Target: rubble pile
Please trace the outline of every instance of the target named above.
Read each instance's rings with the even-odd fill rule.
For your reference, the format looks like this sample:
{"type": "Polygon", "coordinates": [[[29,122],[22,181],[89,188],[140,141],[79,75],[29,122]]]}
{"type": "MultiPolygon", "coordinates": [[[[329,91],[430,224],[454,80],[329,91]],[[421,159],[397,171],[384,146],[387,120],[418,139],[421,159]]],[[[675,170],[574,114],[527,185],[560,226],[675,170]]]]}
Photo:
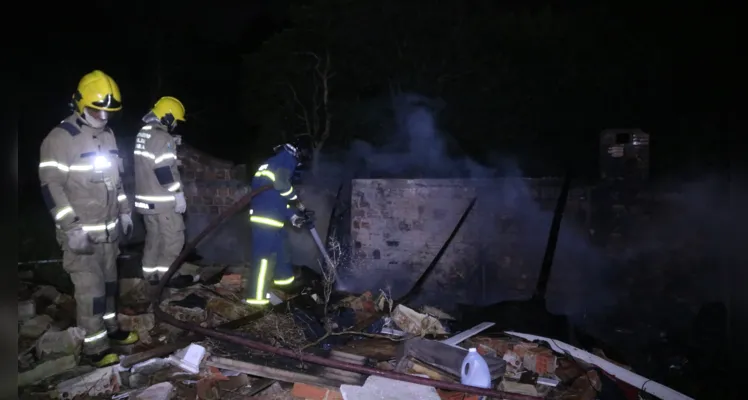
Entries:
{"type": "MultiPolygon", "coordinates": [[[[435,381],[461,383],[461,362],[472,347],[486,360],[491,377],[491,389],[502,391],[506,399],[531,398],[591,400],[607,389],[625,394],[624,398],[635,399],[639,392],[600,367],[540,341],[531,341],[509,333],[486,334],[493,324],[490,320],[464,332],[453,332],[454,317],[432,307],[411,308],[395,302],[386,293],[354,295],[340,294],[325,290],[308,290],[292,298],[276,293],[283,303],[261,311],[242,303],[239,294],[241,283],[240,268],[186,264],[164,292],[160,307],[167,313],[181,320],[298,352],[315,354],[345,363],[428,378],[435,381]]],[[[127,349],[117,349],[123,354],[118,365],[97,369],[81,364],[80,352],[84,334],[75,324],[75,299],[48,285],[24,284],[19,293],[19,398],[50,399],[94,398],[155,400],[178,399],[366,399],[370,398],[409,399],[476,399],[480,397],[338,368],[321,366],[193,334],[156,320],[148,300],[150,286],[140,279],[128,278],[120,281],[120,301],[118,317],[123,329],[138,331],[141,341],[127,349]]]]}

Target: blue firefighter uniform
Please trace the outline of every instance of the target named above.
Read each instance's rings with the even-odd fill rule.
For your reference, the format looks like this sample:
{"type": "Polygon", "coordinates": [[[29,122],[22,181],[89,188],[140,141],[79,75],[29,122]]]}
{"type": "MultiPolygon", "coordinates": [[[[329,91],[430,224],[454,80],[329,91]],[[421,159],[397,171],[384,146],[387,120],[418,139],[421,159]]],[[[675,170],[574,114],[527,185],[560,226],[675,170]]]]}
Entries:
{"type": "Polygon", "coordinates": [[[271,279],[273,284],[279,286],[290,285],[294,279],[288,244],[287,232],[283,227],[295,213],[295,209],[289,205],[289,201],[297,200],[297,196],[290,182],[298,163],[296,156],[284,147],[278,153],[259,167],[251,183],[252,191],[270,184],[274,187],[259,194],[253,198],[249,215],[252,226],[252,268],[245,290],[245,302],[254,305],[268,304],[268,290],[271,279]]]}

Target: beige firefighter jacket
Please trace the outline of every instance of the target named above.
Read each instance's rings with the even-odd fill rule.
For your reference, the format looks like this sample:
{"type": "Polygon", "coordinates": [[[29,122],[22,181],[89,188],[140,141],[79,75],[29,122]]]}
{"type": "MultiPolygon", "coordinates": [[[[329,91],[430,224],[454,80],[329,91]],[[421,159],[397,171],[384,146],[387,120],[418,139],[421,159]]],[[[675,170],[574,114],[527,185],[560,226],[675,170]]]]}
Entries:
{"type": "Polygon", "coordinates": [[[154,123],[144,125],[137,135],[134,153],[135,187],[135,209],[142,214],[158,214],[168,210],[174,210],[175,204],[175,193],[182,193],[182,188],[177,163],[176,144],[174,139],[162,124],[154,123]]]}
{"type": "Polygon", "coordinates": [[[85,124],[78,114],[74,113],[64,120],[47,135],[41,144],[39,173],[43,198],[54,219],[58,229],[64,231],[79,226],[86,231],[94,242],[115,242],[119,237],[121,230],[119,219],[119,214],[129,214],[131,209],[123,188],[120,174],[123,170],[123,164],[119,154],[114,134],[108,127],[98,129],[85,124]]]}

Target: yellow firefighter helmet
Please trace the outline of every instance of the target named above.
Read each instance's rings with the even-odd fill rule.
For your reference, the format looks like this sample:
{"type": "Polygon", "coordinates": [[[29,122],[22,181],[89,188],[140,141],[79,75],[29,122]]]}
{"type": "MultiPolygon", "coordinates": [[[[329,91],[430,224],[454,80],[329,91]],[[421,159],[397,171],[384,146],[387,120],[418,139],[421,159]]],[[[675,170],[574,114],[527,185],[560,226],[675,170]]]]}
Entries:
{"type": "Polygon", "coordinates": [[[88,107],[94,109],[110,112],[119,111],[122,107],[121,96],[119,88],[115,81],[109,76],[100,70],[95,70],[85,75],[80,81],[76,92],[73,97],[75,108],[78,113],[83,113],[84,108],[88,107]]]}
{"type": "Polygon", "coordinates": [[[182,103],[174,97],[168,96],[164,96],[157,101],[151,111],[160,121],[165,122],[166,125],[170,125],[175,120],[185,122],[185,109],[182,103]],[[167,117],[171,114],[171,118],[167,117]]]}

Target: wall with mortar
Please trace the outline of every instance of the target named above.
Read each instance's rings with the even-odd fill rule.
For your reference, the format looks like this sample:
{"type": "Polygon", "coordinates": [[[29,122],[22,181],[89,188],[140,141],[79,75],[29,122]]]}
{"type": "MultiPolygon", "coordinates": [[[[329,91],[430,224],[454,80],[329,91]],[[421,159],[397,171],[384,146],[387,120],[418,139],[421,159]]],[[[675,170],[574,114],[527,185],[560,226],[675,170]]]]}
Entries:
{"type": "MultiPolygon", "coordinates": [[[[350,232],[351,266],[342,273],[339,288],[352,291],[390,289],[394,298],[404,294],[436,255],[472,198],[477,196],[477,203],[429,279],[416,303],[429,303],[446,309],[457,304],[490,304],[507,300],[523,300],[531,297],[536,284],[561,183],[558,179],[505,179],[493,180],[429,179],[359,179],[352,182],[350,232]]],[[[643,192],[625,207],[592,195],[599,187],[575,187],[570,191],[558,242],[547,294],[547,306],[552,312],[581,316],[602,312],[607,316],[614,308],[627,321],[666,321],[670,326],[686,323],[705,302],[718,301],[724,293],[723,270],[714,249],[719,248],[719,234],[707,216],[683,218],[682,196],[678,194],[643,192]],[[616,216],[612,223],[626,226],[602,227],[593,206],[611,208],[616,216]]]]}
{"type": "MultiPolygon", "coordinates": [[[[212,221],[248,191],[245,167],[214,157],[184,143],[178,147],[178,157],[181,164],[180,169],[187,206],[185,217],[186,235],[188,241],[195,237],[212,221]]],[[[219,230],[205,238],[196,250],[207,262],[228,263],[250,262],[250,231],[246,217],[246,211],[243,211],[226,222],[219,230]]]]}
{"type": "MultiPolygon", "coordinates": [[[[476,205],[436,268],[433,276],[426,284],[426,297],[433,296],[451,302],[487,304],[502,300],[517,300],[529,297],[534,289],[544,251],[554,207],[560,192],[560,181],[553,178],[541,179],[509,179],[487,180],[451,179],[361,179],[353,181],[351,196],[351,241],[352,263],[349,273],[353,276],[369,276],[368,280],[350,279],[348,290],[360,290],[363,282],[368,283],[366,289],[376,289],[389,285],[395,297],[406,292],[434,257],[453,229],[471,199],[477,196],[476,205]]],[[[589,210],[587,188],[575,188],[570,191],[565,217],[565,230],[583,231],[589,210]]],[[[577,278],[556,272],[568,269],[558,265],[552,277],[577,278]]]]}

